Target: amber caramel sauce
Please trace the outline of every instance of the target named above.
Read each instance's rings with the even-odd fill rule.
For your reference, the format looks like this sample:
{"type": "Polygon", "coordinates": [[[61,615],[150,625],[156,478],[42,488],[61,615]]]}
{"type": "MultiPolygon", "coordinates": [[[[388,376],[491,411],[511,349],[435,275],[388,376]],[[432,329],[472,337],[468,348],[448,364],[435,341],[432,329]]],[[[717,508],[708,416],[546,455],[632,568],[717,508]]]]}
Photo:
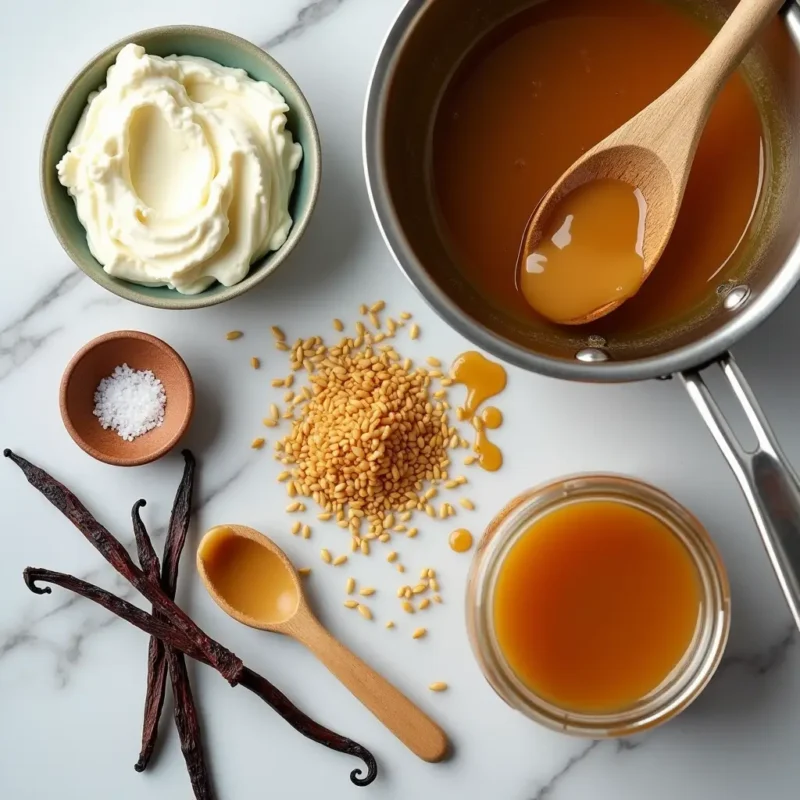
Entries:
{"type": "Polygon", "coordinates": [[[502,452],[498,446],[489,440],[486,429],[482,427],[476,431],[475,441],[472,447],[478,458],[478,463],[480,467],[487,471],[492,472],[499,470],[503,463],[503,459],[502,452]]]}
{"type": "Polygon", "coordinates": [[[546,221],[543,237],[531,252],[523,252],[519,267],[519,286],[529,305],[545,318],[561,324],[580,324],[594,312],[611,304],[625,301],[637,292],[644,277],[643,247],[647,205],[641,190],[619,180],[598,178],[575,189],[558,202],[546,221]]]}
{"type": "Polygon", "coordinates": [[[236,534],[228,528],[217,527],[204,537],[200,554],[206,574],[219,596],[235,610],[259,622],[268,624],[280,622],[291,616],[298,604],[298,591],[288,569],[277,555],[257,542],[236,534]]]}
{"type": "Polygon", "coordinates": [[[454,552],[461,553],[467,552],[473,546],[473,537],[470,531],[464,528],[460,528],[453,531],[449,537],[449,545],[454,552]]]}
{"type": "Polygon", "coordinates": [[[463,407],[462,419],[471,419],[483,402],[504,391],[507,381],[507,375],[503,366],[488,359],[477,351],[467,351],[456,358],[451,366],[450,376],[453,381],[465,385],[467,394],[463,407]]]}
{"type": "Polygon", "coordinates": [[[481,414],[481,418],[486,429],[497,429],[503,424],[503,416],[501,411],[497,408],[493,406],[487,406],[481,414]]]}
{"type": "MultiPolygon", "coordinates": [[[[527,303],[518,282],[518,264],[525,226],[541,197],[576,159],[662,93],[693,63],[710,41],[713,32],[680,8],[657,0],[546,0],[512,17],[481,40],[458,68],[442,98],[434,128],[432,147],[432,184],[442,226],[458,266],[490,305],[537,325],[545,324],[527,303]]],[[[745,81],[739,72],[728,81],[715,104],[700,142],[677,224],[665,253],[639,292],[605,319],[592,323],[592,333],[609,336],[648,329],[674,321],[715,298],[715,290],[740,264],[747,245],[746,232],[755,212],[765,164],[761,117],[745,81]]]]}
{"type": "Polygon", "coordinates": [[[553,511],[534,522],[511,548],[499,570],[493,601],[493,616],[497,642],[511,669],[528,688],[561,708],[580,713],[607,712],[628,708],[657,688],[674,669],[688,649],[698,624],[701,598],[700,579],[691,556],[682,541],[655,516],[626,504],[608,501],[580,501],[553,511]]]}
{"type": "Polygon", "coordinates": [[[486,471],[496,471],[502,466],[503,460],[501,449],[489,440],[486,430],[499,427],[502,423],[502,413],[496,407],[487,407],[481,416],[475,416],[481,405],[504,390],[507,383],[507,375],[503,365],[488,359],[477,351],[467,351],[456,358],[450,368],[450,376],[454,383],[459,383],[465,386],[467,393],[464,404],[456,411],[460,420],[472,420],[476,433],[473,449],[477,456],[479,465],[486,471]]]}

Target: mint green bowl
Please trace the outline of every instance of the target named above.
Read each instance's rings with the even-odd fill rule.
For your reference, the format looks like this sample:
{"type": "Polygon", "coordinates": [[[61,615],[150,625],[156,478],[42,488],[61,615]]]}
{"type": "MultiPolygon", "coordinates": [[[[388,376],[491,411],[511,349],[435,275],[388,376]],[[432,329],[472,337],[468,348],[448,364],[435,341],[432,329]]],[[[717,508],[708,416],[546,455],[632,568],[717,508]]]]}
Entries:
{"type": "Polygon", "coordinates": [[[250,42],[221,30],[195,26],[167,26],[140,31],[116,42],[95,57],[75,76],[59,99],[47,125],[41,152],[40,176],[43,201],[50,223],[61,245],[76,265],[97,283],[118,296],[148,306],[169,309],[189,309],[211,306],[241,295],[263,280],[285,260],[304,233],[316,203],[320,184],[321,162],[319,135],[310,107],[298,86],[282,66],[265,52],[250,42]],[[198,295],[184,295],[165,287],[144,287],[109,276],[89,251],[85,231],[78,218],[73,200],[58,180],[56,166],[64,153],[86,105],[88,96],[105,83],[107,70],[114,62],[120,50],[128,43],[140,44],[150,54],[164,57],[172,54],[204,57],[225,66],[244,69],[252,78],[268,82],[284,96],[290,109],[287,127],[303,148],[303,154],[290,204],[293,226],[283,246],[254,263],[245,279],[230,288],[216,283],[198,295]]]}

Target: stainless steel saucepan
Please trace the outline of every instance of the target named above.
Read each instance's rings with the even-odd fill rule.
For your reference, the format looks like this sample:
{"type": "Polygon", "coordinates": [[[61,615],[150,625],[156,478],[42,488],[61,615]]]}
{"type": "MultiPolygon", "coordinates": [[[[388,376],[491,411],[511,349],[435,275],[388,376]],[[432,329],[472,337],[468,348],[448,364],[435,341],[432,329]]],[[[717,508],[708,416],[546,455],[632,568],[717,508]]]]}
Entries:
{"type": "MultiPolygon", "coordinates": [[[[388,33],[369,88],[364,123],[364,155],[368,187],[377,221],[398,264],[428,302],[452,327],[494,356],[528,370],[550,376],[578,381],[617,382],[676,376],[682,381],[741,485],[795,621],[800,628],[800,481],[782,452],[758,404],[728,349],[767,317],[784,300],[800,278],[800,162],[800,7],[790,2],[743,67],[765,120],[767,184],[748,236],[745,255],[720,285],[710,285],[708,297],[675,321],[653,330],[632,330],[619,337],[602,337],[590,328],[535,327],[487,301],[457,267],[438,224],[429,181],[431,129],[442,91],[462,58],[484,33],[509,15],[533,3],[526,0],[409,0],[388,33]],[[702,371],[716,364],[721,369],[756,434],[757,448],[748,450],[741,446],[703,379],[702,371]]],[[[707,18],[715,14],[720,25],[735,0],[711,6],[707,0],[685,0],[707,18]]]]}

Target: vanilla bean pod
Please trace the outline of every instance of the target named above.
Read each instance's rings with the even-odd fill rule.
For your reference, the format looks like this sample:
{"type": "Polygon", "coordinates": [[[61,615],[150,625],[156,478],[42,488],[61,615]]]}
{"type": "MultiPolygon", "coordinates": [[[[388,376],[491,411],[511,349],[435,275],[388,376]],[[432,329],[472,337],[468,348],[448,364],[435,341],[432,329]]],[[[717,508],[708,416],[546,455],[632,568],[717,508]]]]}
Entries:
{"type": "MultiPolygon", "coordinates": [[[[169,615],[167,620],[159,620],[130,603],[101,588],[70,575],[41,568],[27,567],[23,573],[24,582],[34,594],[50,594],[50,586],[40,587],[37,583],[50,583],[62,587],[101,605],[124,620],[206,665],[214,667],[203,650],[196,647],[172,621],[169,615]]],[[[349,776],[356,786],[368,786],[377,776],[377,764],[372,753],[361,745],[318,724],[293,704],[285,695],[266,679],[248,668],[243,666],[239,684],[256,694],[282,716],[289,724],[306,737],[329,748],[361,759],[367,767],[366,775],[362,777],[363,769],[354,769],[349,776]]]]}
{"type": "Polygon", "coordinates": [[[134,564],[124,547],[101,525],[69,490],[41,469],[6,449],[3,454],[12,460],[23,472],[29,482],[66,516],[124,578],[142,593],[165,618],[158,618],[98,587],[71,576],[43,569],[28,568],[22,573],[27,586],[36,594],[50,594],[50,587],[39,588],[37,581],[53,583],[94,601],[137,627],[187,655],[215,669],[233,686],[240,683],[260,697],[303,735],[331,749],[362,759],[368,769],[362,778],[362,769],[354,769],[350,775],[351,781],[358,786],[365,786],[373,782],[377,774],[377,765],[373,755],[363,746],[320,725],[308,717],[266,679],[244,666],[237,656],[204,633],[163,591],[160,586],[134,564]]]}
{"type": "Polygon", "coordinates": [[[72,492],[46,472],[6,448],[3,454],[14,462],[22,471],[29,483],[69,519],[111,565],[124,578],[158,609],[170,614],[171,621],[189,637],[194,637],[197,646],[203,650],[209,663],[213,666],[233,685],[237,683],[243,667],[241,660],[209,637],[165,594],[159,582],[151,580],[132,560],[124,546],[103,526],[92,515],[72,492]]]}
{"type": "MultiPolygon", "coordinates": [[[[174,718],[190,780],[197,800],[212,800],[213,796],[210,777],[204,755],[201,731],[196,707],[183,654],[151,636],[148,657],[148,676],[142,750],[136,766],[137,771],[142,771],[149,760],[156,741],[159,718],[163,705],[167,670],[170,676],[174,700],[174,718]]],[[[163,580],[160,576],[159,561],[139,512],[145,501],[140,499],[132,508],[132,519],[139,560],[143,570],[152,578],[163,580]]],[[[153,610],[153,617],[162,616],[160,612],[153,610]]],[[[188,514],[185,523],[188,528],[188,514]]],[[[168,587],[163,588],[170,594],[168,587]]]]}

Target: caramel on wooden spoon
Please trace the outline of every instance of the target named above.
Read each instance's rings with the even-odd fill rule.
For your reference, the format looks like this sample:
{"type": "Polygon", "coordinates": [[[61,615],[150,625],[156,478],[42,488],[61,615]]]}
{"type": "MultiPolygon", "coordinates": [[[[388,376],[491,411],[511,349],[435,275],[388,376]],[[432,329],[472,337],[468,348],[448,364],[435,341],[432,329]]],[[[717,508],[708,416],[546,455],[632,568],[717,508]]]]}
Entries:
{"type": "Polygon", "coordinates": [[[521,252],[520,285],[530,305],[542,315],[560,324],[584,324],[606,315],[636,293],[661,257],[675,225],[698,142],[716,96],[753,44],[754,40],[783,4],[784,0],[740,0],[721,30],[693,66],[665,93],[586,153],[565,172],[543,198],[527,224],[521,252]]]}
{"type": "Polygon", "coordinates": [[[201,579],[212,598],[224,611],[236,620],[251,627],[285,634],[306,645],[361,702],[415,754],[426,761],[435,762],[442,760],[448,752],[448,740],[443,731],[407,698],[386,680],[338,642],[318,621],[307,604],[299,576],[283,551],[268,538],[251,528],[237,525],[225,525],[213,528],[206,533],[198,547],[197,566],[201,579]]]}

